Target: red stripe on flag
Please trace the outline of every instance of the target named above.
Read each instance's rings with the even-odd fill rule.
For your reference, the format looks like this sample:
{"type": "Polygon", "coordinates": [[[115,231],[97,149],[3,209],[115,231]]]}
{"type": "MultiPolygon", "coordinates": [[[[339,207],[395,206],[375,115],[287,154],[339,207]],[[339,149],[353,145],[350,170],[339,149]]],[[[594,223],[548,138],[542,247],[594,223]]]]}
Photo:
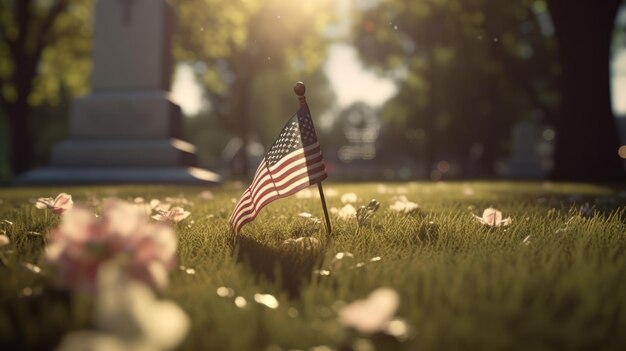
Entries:
{"type": "MultiPolygon", "coordinates": [[[[235,208],[233,215],[242,207],[240,206],[251,197],[256,201],[259,191],[269,184],[274,183],[278,183],[287,177],[296,166],[301,166],[301,161],[304,159],[296,155],[285,162],[281,162],[281,164],[276,169],[284,172],[277,180],[274,175],[274,173],[265,167],[253,183],[246,191],[235,208]]],[[[318,150],[318,155],[314,154],[309,155],[306,160],[308,164],[316,163],[313,161],[321,161],[321,154],[318,150]]],[[[278,166],[278,164],[274,165],[278,166]]]]}
{"type": "Polygon", "coordinates": [[[296,181],[292,183],[287,184],[279,189],[281,191],[287,191],[283,193],[277,193],[272,195],[268,198],[267,196],[271,194],[271,191],[261,197],[254,205],[252,208],[248,208],[239,214],[239,219],[233,224],[237,224],[242,218],[252,217],[256,217],[256,214],[260,211],[263,206],[272,201],[276,198],[280,198],[288,196],[310,185],[315,184],[321,181],[326,178],[327,174],[323,170],[313,175],[309,178],[302,178],[306,181],[296,181]],[[295,182],[296,187],[292,188],[295,182]]]}
{"type": "Polygon", "coordinates": [[[263,159],[257,170],[250,186],[245,190],[228,220],[238,233],[242,226],[256,218],[261,209],[273,201],[291,195],[304,188],[322,181],[327,177],[319,144],[316,142],[306,147],[296,150],[285,156],[272,166],[268,166],[267,161],[263,159]]]}
{"type": "MultiPolygon", "coordinates": [[[[235,226],[237,233],[241,227],[245,224],[255,219],[260,210],[267,205],[273,201],[279,198],[283,198],[291,195],[313,184],[319,183],[327,177],[327,174],[323,171],[315,174],[313,178],[307,179],[308,181],[297,184],[297,186],[288,190],[287,192],[281,194],[273,195],[268,198],[261,198],[261,200],[255,208],[254,210],[247,211],[241,214],[235,226]]],[[[288,186],[282,188],[288,188],[288,186]]],[[[290,183],[289,185],[294,185],[290,183]]]]}
{"type": "MultiPolygon", "coordinates": [[[[297,150],[288,155],[271,167],[270,166],[272,172],[281,172],[288,164],[301,158],[303,154],[308,157],[313,154],[319,152],[321,157],[321,151],[319,148],[319,143],[314,143],[302,149],[297,150]]],[[[258,167],[254,178],[251,185],[246,190],[237,204],[233,213],[229,219],[230,220],[237,211],[241,202],[251,195],[254,195],[253,191],[257,186],[258,182],[265,176],[268,170],[265,159],[264,159],[258,167]],[[251,190],[247,197],[245,193],[251,190]]]]}
{"type": "MultiPolygon", "coordinates": [[[[235,212],[242,211],[250,207],[250,206],[269,193],[277,190],[277,185],[279,188],[287,181],[291,181],[291,177],[295,176],[291,171],[294,169],[298,169],[305,175],[311,172],[305,167],[301,167],[304,159],[297,160],[287,168],[288,172],[283,175],[278,182],[271,178],[271,173],[264,177],[259,179],[259,181],[249,195],[243,197],[235,212]]],[[[311,170],[316,170],[315,167],[324,167],[321,157],[318,158],[313,155],[311,156],[315,159],[319,159],[318,163],[311,165],[314,168],[311,170]]]]}

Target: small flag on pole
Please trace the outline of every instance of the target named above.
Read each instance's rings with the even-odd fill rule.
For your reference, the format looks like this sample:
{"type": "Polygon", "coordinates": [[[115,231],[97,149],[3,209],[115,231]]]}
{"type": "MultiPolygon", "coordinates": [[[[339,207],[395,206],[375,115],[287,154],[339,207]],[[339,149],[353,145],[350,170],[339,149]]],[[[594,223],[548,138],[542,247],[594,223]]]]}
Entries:
{"type": "Polygon", "coordinates": [[[305,102],[297,112],[286,124],[258,167],[251,184],[243,194],[228,221],[238,234],[243,225],[254,220],[262,208],[275,200],[289,196],[311,185],[321,183],[327,176],[321,151],[308,107],[305,102]]]}

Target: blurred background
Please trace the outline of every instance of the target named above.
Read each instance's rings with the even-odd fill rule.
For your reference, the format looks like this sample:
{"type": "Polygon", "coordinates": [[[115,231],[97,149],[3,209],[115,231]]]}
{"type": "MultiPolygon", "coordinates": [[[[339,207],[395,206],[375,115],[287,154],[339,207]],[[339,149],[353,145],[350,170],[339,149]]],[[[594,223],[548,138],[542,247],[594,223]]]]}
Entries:
{"type": "MultiPolygon", "coordinates": [[[[201,165],[232,178],[248,178],[298,105],[291,86],[299,79],[307,84],[307,98],[332,180],[431,180],[517,178],[596,181],[623,181],[626,147],[626,8],[618,0],[523,0],[512,2],[481,0],[325,0],[305,1],[277,0],[171,0],[177,18],[173,40],[175,64],[171,87],[172,97],[184,110],[184,138],[196,145],[201,165]]],[[[72,99],[89,93],[94,0],[4,0],[0,2],[0,183],[10,183],[16,174],[47,164],[53,144],[67,137],[69,108],[72,99]]]]}

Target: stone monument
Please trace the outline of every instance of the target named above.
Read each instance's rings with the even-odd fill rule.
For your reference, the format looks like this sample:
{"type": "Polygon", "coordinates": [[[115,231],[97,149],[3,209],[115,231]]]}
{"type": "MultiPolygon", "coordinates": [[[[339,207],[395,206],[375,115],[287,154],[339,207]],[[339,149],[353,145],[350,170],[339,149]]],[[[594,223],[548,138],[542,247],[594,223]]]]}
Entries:
{"type": "Polygon", "coordinates": [[[17,181],[23,183],[169,183],[218,182],[221,178],[213,172],[194,167],[196,163],[195,146],[180,140],[182,116],[180,108],[169,99],[170,76],[172,67],[171,40],[173,12],[166,0],[98,0],[95,7],[93,70],[91,84],[92,94],[76,99],[72,104],[70,114],[69,138],[54,146],[49,167],[26,173],[17,181]]]}

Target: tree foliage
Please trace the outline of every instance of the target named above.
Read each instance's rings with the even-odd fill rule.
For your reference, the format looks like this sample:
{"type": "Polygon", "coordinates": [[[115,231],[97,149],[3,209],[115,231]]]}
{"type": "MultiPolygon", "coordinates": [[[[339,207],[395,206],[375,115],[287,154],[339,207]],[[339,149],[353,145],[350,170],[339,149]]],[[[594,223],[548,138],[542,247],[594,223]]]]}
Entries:
{"type": "Polygon", "coordinates": [[[387,119],[406,131],[405,137],[414,147],[414,154],[431,164],[442,158],[464,159],[472,145],[482,144],[487,172],[491,171],[489,166],[504,149],[502,146],[509,137],[509,127],[514,121],[539,116],[544,122],[554,113],[558,100],[555,78],[558,73],[558,66],[554,58],[555,46],[545,2],[529,0],[514,3],[483,0],[438,0],[428,1],[388,0],[369,10],[363,12],[354,27],[355,39],[362,57],[372,66],[391,73],[401,88],[398,94],[385,108],[384,113],[387,119]]]}
{"type": "Polygon", "coordinates": [[[60,96],[79,94],[87,90],[90,67],[91,7],[93,0],[9,0],[0,2],[0,57],[4,58],[0,63],[0,116],[5,119],[3,124],[7,125],[12,139],[11,147],[11,159],[14,172],[21,172],[28,168],[31,156],[31,139],[30,112],[32,107],[43,103],[58,104],[60,96]]]}
{"type": "MultiPolygon", "coordinates": [[[[290,86],[294,81],[311,79],[321,84],[325,83],[319,69],[325,58],[327,41],[323,36],[324,25],[331,19],[330,1],[298,2],[283,0],[244,0],[230,1],[208,0],[178,0],[173,2],[177,9],[179,18],[175,46],[175,54],[178,60],[204,63],[199,72],[206,87],[206,95],[212,106],[211,114],[219,119],[221,127],[238,136],[243,142],[243,149],[247,147],[248,140],[254,135],[259,136],[266,145],[272,142],[275,134],[297,106],[290,86]]],[[[310,95],[328,97],[321,85],[307,91],[310,95]]],[[[244,152],[241,169],[235,171],[245,174],[248,166],[244,152]]]]}

